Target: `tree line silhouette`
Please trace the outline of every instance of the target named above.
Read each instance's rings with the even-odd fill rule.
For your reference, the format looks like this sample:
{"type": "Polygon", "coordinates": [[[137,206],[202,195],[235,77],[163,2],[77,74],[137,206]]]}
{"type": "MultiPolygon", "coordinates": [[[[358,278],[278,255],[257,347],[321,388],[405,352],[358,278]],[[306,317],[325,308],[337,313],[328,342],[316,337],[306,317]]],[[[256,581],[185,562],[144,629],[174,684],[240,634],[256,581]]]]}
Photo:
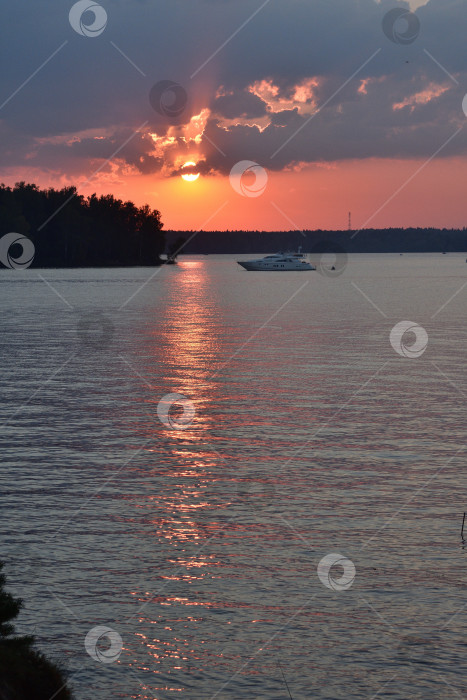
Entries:
{"type": "Polygon", "coordinates": [[[297,249],[300,245],[304,253],[323,252],[368,253],[407,252],[467,252],[467,228],[458,229],[418,228],[405,228],[365,229],[360,231],[332,230],[251,231],[242,230],[232,231],[178,231],[166,230],[165,235],[169,246],[182,235],[186,240],[182,253],[221,254],[271,253],[283,250],[297,249]]]}
{"type": "Polygon", "coordinates": [[[37,185],[18,182],[13,188],[0,184],[0,237],[9,232],[21,233],[31,239],[35,247],[34,267],[79,267],[149,265],[153,266],[161,264],[160,256],[165,247],[165,238],[162,231],[161,212],[146,205],[138,207],[131,201],[124,202],[111,195],[98,196],[94,194],[88,197],[79,195],[75,187],[40,189],[37,185]]]}

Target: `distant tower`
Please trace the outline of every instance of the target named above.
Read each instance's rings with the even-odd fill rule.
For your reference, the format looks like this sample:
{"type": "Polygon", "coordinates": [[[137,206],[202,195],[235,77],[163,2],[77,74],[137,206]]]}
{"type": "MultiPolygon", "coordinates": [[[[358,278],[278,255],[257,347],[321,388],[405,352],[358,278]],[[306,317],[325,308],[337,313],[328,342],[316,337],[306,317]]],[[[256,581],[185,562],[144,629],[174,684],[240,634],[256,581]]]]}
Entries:
{"type": "Polygon", "coordinates": [[[349,212],[348,215],[348,231],[351,231],[352,230],[351,225],[351,212],[349,212]]]}

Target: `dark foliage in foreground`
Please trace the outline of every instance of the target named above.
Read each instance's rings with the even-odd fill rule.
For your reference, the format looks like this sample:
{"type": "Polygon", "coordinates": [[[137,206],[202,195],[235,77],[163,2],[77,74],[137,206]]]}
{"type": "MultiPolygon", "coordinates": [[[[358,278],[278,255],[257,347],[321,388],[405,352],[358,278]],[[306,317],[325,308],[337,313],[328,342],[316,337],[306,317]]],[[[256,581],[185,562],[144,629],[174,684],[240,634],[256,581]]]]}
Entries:
{"type": "Polygon", "coordinates": [[[160,264],[160,254],[164,251],[165,243],[159,211],[151,209],[147,204],[139,208],[131,202],[124,202],[109,195],[98,197],[94,194],[87,198],[78,194],[75,187],[41,190],[36,185],[19,182],[12,188],[0,184],[0,236],[10,232],[22,233],[33,241],[35,248],[33,267],[74,267],[152,265],[160,264]]]}
{"type": "MultiPolygon", "coordinates": [[[[22,601],[4,590],[5,576],[0,574],[0,700],[50,700],[51,696],[56,700],[71,700],[71,693],[66,687],[64,678],[59,668],[34,648],[34,638],[30,636],[15,636],[12,621],[16,618],[22,607],[22,601]]],[[[0,561],[0,573],[3,566],[0,561]]]]}

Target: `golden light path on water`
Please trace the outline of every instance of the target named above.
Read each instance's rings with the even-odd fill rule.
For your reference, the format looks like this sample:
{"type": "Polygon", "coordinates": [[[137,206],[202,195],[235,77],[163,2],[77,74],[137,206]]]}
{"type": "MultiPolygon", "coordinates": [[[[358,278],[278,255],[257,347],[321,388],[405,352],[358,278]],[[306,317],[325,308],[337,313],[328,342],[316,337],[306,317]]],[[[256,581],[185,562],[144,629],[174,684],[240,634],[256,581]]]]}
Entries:
{"type": "MultiPolygon", "coordinates": [[[[212,500],[212,483],[218,479],[213,470],[219,467],[220,459],[207,442],[210,425],[209,406],[214,396],[210,379],[221,355],[219,336],[213,333],[213,327],[221,312],[210,293],[210,280],[202,261],[183,262],[176,272],[173,289],[163,313],[162,327],[150,334],[148,341],[158,363],[162,362],[168,391],[195,398],[197,422],[183,431],[170,431],[171,473],[172,489],[167,493],[148,496],[148,509],[155,503],[157,511],[162,507],[163,513],[153,519],[154,537],[167,543],[167,562],[174,573],[160,575],[161,587],[165,591],[154,598],[154,604],[144,610],[141,620],[155,627],[156,634],[153,638],[143,632],[137,633],[152,659],[152,669],[156,675],[161,666],[167,674],[167,660],[174,672],[191,670],[202,657],[202,641],[179,638],[162,639],[156,636],[162,623],[165,632],[172,633],[171,623],[162,621],[175,615],[177,627],[195,627],[205,620],[205,616],[193,616],[191,609],[196,608],[208,610],[216,604],[196,596],[196,584],[201,584],[206,576],[211,579],[216,577],[215,569],[221,565],[218,558],[207,549],[194,555],[192,545],[202,548],[220,525],[214,516],[220,504],[212,500]],[[190,595],[178,595],[169,593],[172,584],[178,584],[190,595]],[[158,615],[147,617],[155,609],[158,615]]],[[[162,685],[158,687],[161,693],[171,690],[183,692],[184,686],[162,685]]],[[[138,597],[143,604],[145,597],[138,597]]]]}

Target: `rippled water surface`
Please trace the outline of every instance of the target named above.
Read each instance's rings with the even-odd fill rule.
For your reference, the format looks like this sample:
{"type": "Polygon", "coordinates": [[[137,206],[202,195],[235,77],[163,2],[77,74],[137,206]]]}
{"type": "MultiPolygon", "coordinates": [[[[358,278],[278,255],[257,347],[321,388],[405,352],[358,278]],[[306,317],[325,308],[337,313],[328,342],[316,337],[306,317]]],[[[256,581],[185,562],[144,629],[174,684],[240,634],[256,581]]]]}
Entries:
{"type": "MultiPolygon", "coordinates": [[[[206,700],[334,698],[465,698],[466,633],[465,554],[460,535],[466,500],[465,343],[466,255],[352,255],[343,274],[334,279],[318,272],[286,273],[244,272],[231,256],[184,257],[177,266],[149,269],[1,271],[2,326],[1,481],[2,545],[10,589],[26,600],[18,629],[35,633],[43,649],[66,668],[77,700],[117,698],[206,700]],[[91,629],[103,624],[122,636],[123,650],[114,663],[99,663],[86,652],[83,641],[91,629]],[[429,345],[419,357],[401,357],[390,344],[390,330],[403,319],[425,328],[429,345]],[[162,396],[178,392],[193,402],[196,417],[183,430],[173,428],[187,415],[175,403],[164,426],[156,411],[162,396]],[[334,565],[324,586],[316,574],[319,561],[333,552],[354,563],[356,578],[339,587],[342,567],[334,565]]],[[[110,640],[103,638],[97,648],[104,653],[110,640]]],[[[410,333],[401,340],[408,346],[415,338],[410,333]]]]}

